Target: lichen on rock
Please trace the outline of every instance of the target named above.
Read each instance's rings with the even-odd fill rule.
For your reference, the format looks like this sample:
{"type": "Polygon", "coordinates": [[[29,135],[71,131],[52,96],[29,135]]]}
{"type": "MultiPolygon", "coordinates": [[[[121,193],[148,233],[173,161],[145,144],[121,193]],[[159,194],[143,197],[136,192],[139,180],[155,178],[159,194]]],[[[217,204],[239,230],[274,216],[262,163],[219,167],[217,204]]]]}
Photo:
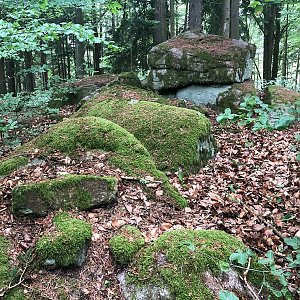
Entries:
{"type": "Polygon", "coordinates": [[[20,185],[15,187],[12,192],[12,209],[14,214],[19,215],[45,216],[51,211],[75,209],[82,210],[89,210],[111,204],[116,201],[118,186],[117,180],[113,177],[94,176],[84,175],[67,175],[60,178],[33,183],[25,185],[20,185]]]}
{"type": "Polygon", "coordinates": [[[46,267],[57,268],[63,268],[78,267],[82,266],[85,260],[88,248],[92,235],[91,225],[84,221],[72,218],[66,213],[59,213],[55,217],[53,222],[55,226],[55,232],[43,235],[37,242],[36,247],[37,254],[42,265],[46,267]]]}
{"type": "Polygon", "coordinates": [[[111,252],[115,261],[122,266],[126,266],[131,263],[134,256],[144,245],[145,241],[143,236],[139,229],[135,227],[127,225],[122,227],[118,233],[110,239],[109,243],[111,252]]]}

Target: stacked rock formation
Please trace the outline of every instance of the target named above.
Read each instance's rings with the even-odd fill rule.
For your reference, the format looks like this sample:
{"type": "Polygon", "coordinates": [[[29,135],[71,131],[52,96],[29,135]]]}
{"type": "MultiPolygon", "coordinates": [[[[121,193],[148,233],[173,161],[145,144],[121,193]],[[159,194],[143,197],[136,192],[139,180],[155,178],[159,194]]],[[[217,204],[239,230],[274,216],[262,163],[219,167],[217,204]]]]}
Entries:
{"type": "MultiPolygon", "coordinates": [[[[229,39],[219,36],[202,34],[195,31],[188,31],[155,47],[150,51],[148,59],[151,70],[148,77],[148,85],[155,90],[183,100],[191,100],[198,104],[217,104],[224,98],[228,98],[228,93],[240,96],[245,88],[236,86],[237,83],[241,85],[246,81],[250,79],[252,72],[253,61],[255,54],[255,46],[241,40],[235,40],[229,39]],[[235,93],[232,89],[239,90],[235,93]]],[[[255,93],[254,87],[250,91],[255,93]]],[[[250,89],[246,89],[248,93],[250,89]]]]}

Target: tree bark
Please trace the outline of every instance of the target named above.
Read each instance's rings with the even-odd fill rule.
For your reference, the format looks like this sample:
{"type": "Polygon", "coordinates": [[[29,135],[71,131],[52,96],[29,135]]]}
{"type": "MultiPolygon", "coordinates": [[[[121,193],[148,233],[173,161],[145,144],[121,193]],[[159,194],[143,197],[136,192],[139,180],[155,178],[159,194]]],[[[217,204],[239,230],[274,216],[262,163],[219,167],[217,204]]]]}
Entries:
{"type": "Polygon", "coordinates": [[[189,27],[188,25],[189,30],[193,30],[196,29],[201,30],[202,23],[203,7],[203,0],[190,0],[189,9],[189,27]]]}
{"type": "Polygon", "coordinates": [[[6,94],[7,92],[6,82],[5,69],[5,63],[4,58],[0,58],[0,94],[6,94]]]}
{"type": "Polygon", "coordinates": [[[34,75],[31,69],[33,65],[33,59],[32,52],[26,51],[24,53],[25,69],[26,73],[25,80],[25,90],[29,92],[33,92],[35,87],[35,80],[34,75]]]}
{"type": "Polygon", "coordinates": [[[172,39],[175,35],[175,0],[170,0],[170,36],[172,39]]]}
{"type": "Polygon", "coordinates": [[[225,37],[229,38],[230,34],[230,15],[231,1],[229,0],[224,0],[223,7],[222,27],[223,30],[222,35],[225,37]]]}
{"type": "Polygon", "coordinates": [[[274,40],[273,58],[272,71],[272,75],[271,79],[274,80],[276,79],[278,75],[279,63],[280,46],[281,36],[281,26],[280,19],[281,15],[280,13],[281,7],[278,5],[276,5],[275,8],[275,18],[276,18],[275,22],[276,26],[274,40]]]}
{"type": "MultiPolygon", "coordinates": [[[[76,40],[75,52],[76,62],[76,78],[80,78],[84,77],[85,72],[84,63],[85,45],[84,43],[79,41],[80,40],[76,40]]],[[[83,12],[82,8],[75,8],[75,19],[76,24],[84,25],[84,21],[83,12]]]]}
{"type": "Polygon", "coordinates": [[[240,1],[238,0],[231,0],[230,19],[230,38],[235,39],[240,39],[239,20],[239,9],[240,1]]]}
{"type": "Polygon", "coordinates": [[[155,27],[154,36],[154,45],[156,45],[163,42],[163,41],[167,40],[167,24],[166,20],[167,8],[167,0],[154,0],[155,18],[155,20],[159,22],[157,26],[155,27]]]}

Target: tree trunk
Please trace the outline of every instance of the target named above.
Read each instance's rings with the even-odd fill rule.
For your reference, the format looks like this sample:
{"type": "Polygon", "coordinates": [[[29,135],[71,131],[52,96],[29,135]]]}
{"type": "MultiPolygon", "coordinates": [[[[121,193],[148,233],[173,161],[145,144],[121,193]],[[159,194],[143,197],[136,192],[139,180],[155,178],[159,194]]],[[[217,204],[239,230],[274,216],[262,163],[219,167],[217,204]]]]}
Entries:
{"type": "Polygon", "coordinates": [[[175,35],[175,0],[170,0],[170,36],[172,39],[175,35]]]}
{"type": "Polygon", "coordinates": [[[274,25],[275,17],[275,8],[274,4],[265,4],[264,9],[264,52],[263,73],[263,79],[267,82],[271,80],[272,78],[272,58],[273,54],[274,38],[274,33],[275,23],[274,25]]]}
{"type": "Polygon", "coordinates": [[[295,91],[297,91],[297,87],[299,75],[300,61],[300,52],[298,52],[297,59],[296,73],[295,76],[295,91]]]}
{"type": "Polygon", "coordinates": [[[33,92],[35,87],[35,82],[34,75],[31,69],[33,65],[33,59],[32,52],[26,51],[24,53],[25,69],[26,73],[25,80],[25,90],[29,92],[33,92]]]}
{"type": "Polygon", "coordinates": [[[6,94],[7,92],[6,82],[5,71],[5,63],[4,58],[0,58],[0,94],[6,94]]]}
{"type": "Polygon", "coordinates": [[[223,34],[223,26],[222,22],[223,14],[223,0],[216,0],[213,5],[210,9],[210,25],[209,32],[210,34],[221,35],[223,34]]]}
{"type": "MultiPolygon", "coordinates": [[[[284,86],[285,85],[285,81],[287,77],[287,73],[288,57],[288,36],[289,20],[289,16],[288,13],[286,17],[285,32],[284,43],[283,56],[282,73],[282,78],[284,82],[284,86]]],[[[289,8],[289,7],[287,4],[287,12],[289,8]]]]}
{"type": "Polygon", "coordinates": [[[15,68],[13,59],[10,59],[6,60],[6,69],[7,85],[7,89],[8,93],[12,93],[14,97],[15,95],[16,97],[16,92],[15,75],[15,68]]]}
{"type": "Polygon", "coordinates": [[[203,5],[203,0],[190,0],[189,13],[189,27],[188,25],[189,30],[193,30],[196,29],[201,30],[202,23],[203,5]]]}
{"type": "MultiPolygon", "coordinates": [[[[76,78],[83,78],[85,73],[84,64],[85,45],[84,43],[79,41],[80,40],[76,40],[75,52],[76,62],[76,78]]],[[[82,8],[76,8],[75,11],[76,21],[75,19],[76,24],[84,25],[83,11],[82,8]]]]}
{"type": "Polygon", "coordinates": [[[240,1],[238,0],[231,0],[230,19],[230,38],[235,39],[240,39],[239,22],[239,7],[240,1]]]}
{"type": "MultiPolygon", "coordinates": [[[[47,90],[48,88],[48,72],[46,69],[42,74],[41,72],[42,79],[43,89],[47,90]]],[[[47,57],[45,53],[41,52],[41,66],[46,66],[47,64],[47,57]]]]}
{"type": "Polygon", "coordinates": [[[276,79],[278,75],[279,63],[280,46],[281,36],[281,25],[280,21],[281,13],[280,15],[281,7],[278,5],[276,5],[275,10],[275,14],[276,18],[275,22],[276,26],[274,40],[273,59],[272,71],[272,75],[271,79],[274,80],[276,79]]]}
{"type": "Polygon", "coordinates": [[[162,43],[162,42],[167,40],[167,24],[166,20],[167,8],[167,0],[154,0],[155,18],[155,20],[159,22],[157,26],[155,27],[154,36],[154,45],[156,45],[162,43]]]}
{"type": "Polygon", "coordinates": [[[229,0],[224,0],[223,7],[222,27],[223,34],[221,34],[225,37],[229,38],[230,34],[230,13],[231,1],[229,0]]]}

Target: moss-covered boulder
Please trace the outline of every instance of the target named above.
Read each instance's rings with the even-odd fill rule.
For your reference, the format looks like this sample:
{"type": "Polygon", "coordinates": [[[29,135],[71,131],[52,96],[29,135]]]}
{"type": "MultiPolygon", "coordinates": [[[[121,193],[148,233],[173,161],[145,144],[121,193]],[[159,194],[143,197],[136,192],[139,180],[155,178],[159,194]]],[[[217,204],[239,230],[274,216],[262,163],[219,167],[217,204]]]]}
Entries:
{"type": "Polygon", "coordinates": [[[91,225],[84,221],[72,218],[66,213],[61,213],[54,217],[54,221],[55,231],[44,235],[37,241],[36,248],[37,255],[43,266],[54,268],[69,268],[82,266],[86,258],[87,251],[91,240],[92,234],[91,225]]]}
{"type": "Polygon", "coordinates": [[[108,177],[81,175],[68,175],[60,178],[24,185],[20,185],[15,187],[12,192],[12,205],[13,213],[17,215],[22,215],[45,216],[51,211],[76,209],[81,210],[88,210],[109,205],[116,201],[118,188],[118,181],[113,177],[108,177]]]}
{"type": "Polygon", "coordinates": [[[117,82],[120,84],[124,84],[136,87],[141,87],[142,85],[137,73],[133,72],[123,72],[119,74],[117,78],[117,82]]]}
{"type": "Polygon", "coordinates": [[[187,205],[187,201],[169,184],[167,176],[158,170],[147,149],[131,134],[127,130],[108,120],[96,117],[86,117],[82,118],[74,118],[65,120],[60,123],[55,125],[47,132],[16,150],[15,154],[21,155],[25,153],[30,152],[34,149],[39,149],[39,155],[44,156],[57,151],[61,151],[73,157],[77,155],[77,151],[98,150],[102,150],[108,154],[107,162],[122,170],[131,176],[140,177],[151,176],[162,182],[162,186],[167,196],[175,201],[179,206],[184,207],[187,205]]]}
{"type": "Polygon", "coordinates": [[[9,243],[5,237],[1,236],[0,237],[0,298],[4,300],[28,300],[28,299],[23,293],[21,289],[15,288],[11,290],[6,290],[6,289],[9,284],[9,276],[10,272],[9,257],[8,253],[9,247],[9,243]]]}
{"type": "MultiPolygon", "coordinates": [[[[246,291],[241,282],[237,273],[231,270],[224,275],[221,271],[221,263],[229,261],[230,255],[238,249],[245,250],[246,246],[238,239],[224,232],[212,230],[211,231],[175,230],[163,234],[155,241],[138,252],[135,256],[127,271],[127,274],[121,273],[119,278],[125,299],[142,299],[149,300],[153,299],[200,300],[210,300],[217,299],[220,290],[231,290],[245,297],[241,299],[252,299],[248,291],[246,291]]],[[[259,288],[263,279],[264,273],[254,272],[250,270],[248,274],[248,280],[259,288]]],[[[257,265],[252,265],[254,270],[257,265]]]]}
{"type": "MultiPolygon", "coordinates": [[[[143,101],[143,93],[130,100],[125,99],[121,96],[115,100],[113,93],[111,98],[105,89],[103,98],[102,91],[99,96],[87,103],[78,111],[77,116],[92,116],[101,117],[112,121],[118,124],[130,132],[148,149],[159,169],[163,171],[177,171],[180,166],[186,173],[197,172],[201,166],[205,165],[214,155],[216,150],[216,145],[211,133],[210,122],[204,115],[196,111],[163,104],[149,101],[143,101]]],[[[135,90],[135,94],[140,92],[135,90]]]]}
{"type": "Polygon", "coordinates": [[[148,79],[148,83],[150,87],[156,90],[165,90],[193,84],[205,84],[218,83],[222,84],[240,82],[250,78],[252,71],[252,66],[255,50],[254,46],[240,40],[231,40],[220,36],[203,34],[196,31],[189,31],[154,47],[149,54],[149,65],[151,69],[148,79]]]}
{"type": "Polygon", "coordinates": [[[5,160],[0,161],[0,176],[4,176],[8,175],[12,172],[28,164],[29,160],[27,157],[23,156],[17,156],[7,159],[3,159],[5,160]]]}
{"type": "Polygon", "coordinates": [[[144,245],[145,241],[143,236],[139,229],[135,227],[127,225],[122,227],[120,231],[114,236],[109,240],[110,249],[114,259],[118,264],[122,266],[126,266],[131,263],[134,256],[144,245]]]}

